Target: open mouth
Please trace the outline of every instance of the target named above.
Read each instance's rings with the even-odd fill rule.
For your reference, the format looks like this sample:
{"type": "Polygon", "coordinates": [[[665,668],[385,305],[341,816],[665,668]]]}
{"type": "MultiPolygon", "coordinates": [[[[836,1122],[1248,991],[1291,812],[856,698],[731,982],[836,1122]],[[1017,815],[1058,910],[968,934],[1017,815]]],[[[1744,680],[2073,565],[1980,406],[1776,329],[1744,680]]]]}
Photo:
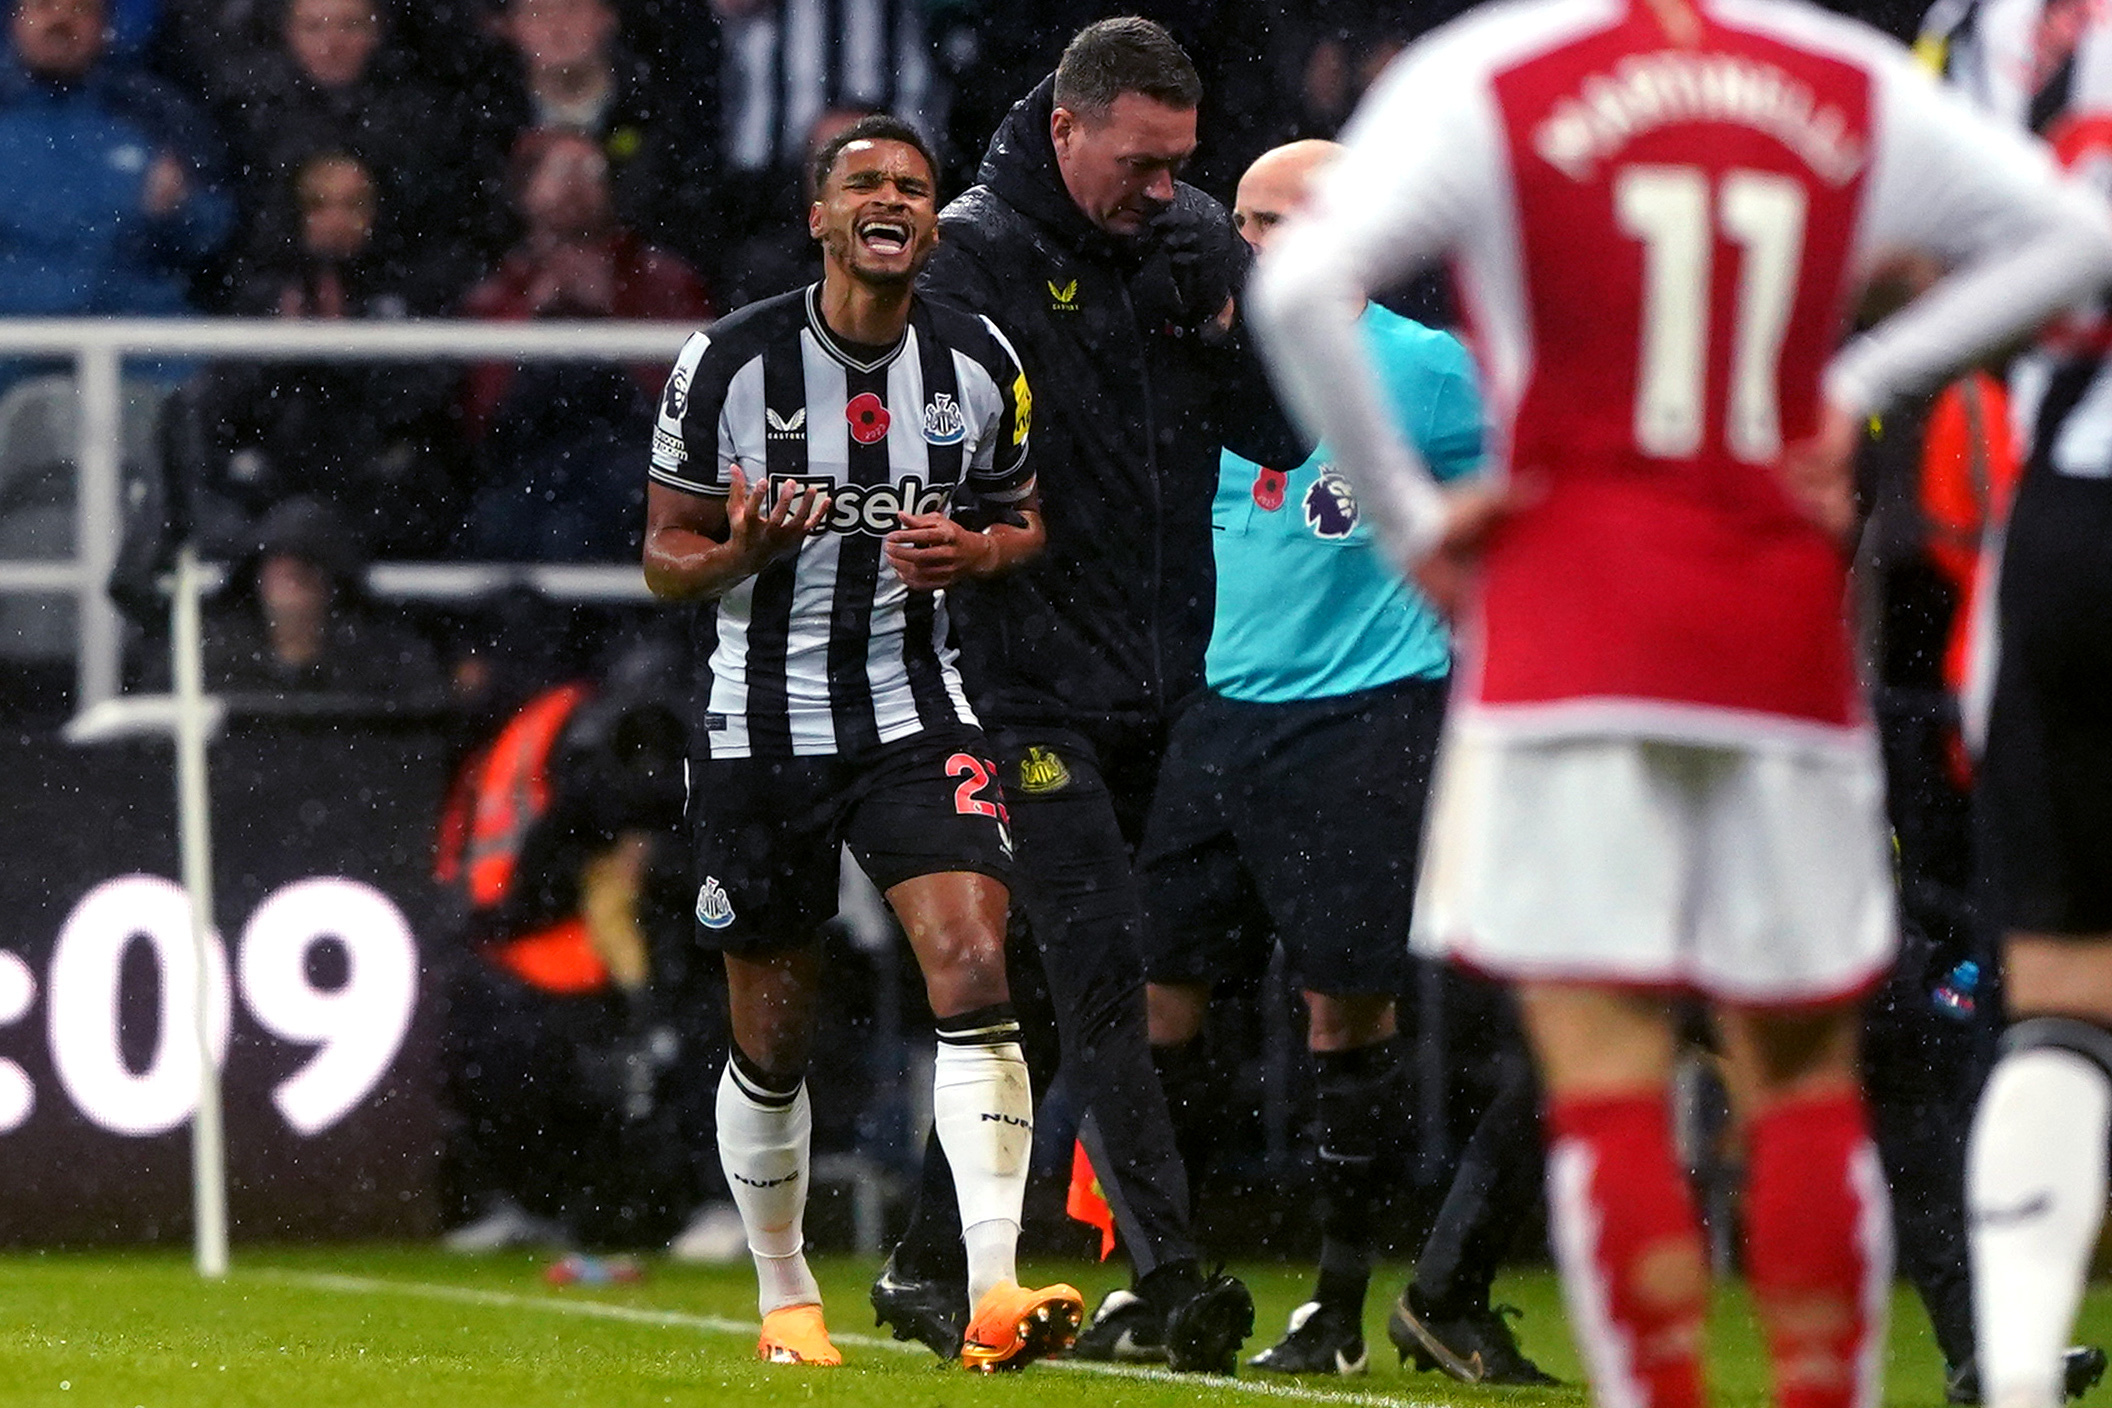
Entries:
{"type": "Polygon", "coordinates": [[[911,229],[906,221],[883,219],[866,222],[858,227],[857,234],[862,244],[876,255],[889,256],[900,254],[908,249],[911,241],[911,229]]]}

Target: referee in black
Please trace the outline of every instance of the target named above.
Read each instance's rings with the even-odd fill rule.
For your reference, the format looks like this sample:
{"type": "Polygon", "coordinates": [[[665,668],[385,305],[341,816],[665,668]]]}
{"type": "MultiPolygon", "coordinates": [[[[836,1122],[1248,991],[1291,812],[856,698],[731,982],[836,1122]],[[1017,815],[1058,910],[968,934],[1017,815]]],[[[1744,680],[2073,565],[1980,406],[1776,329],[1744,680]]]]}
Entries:
{"type": "MultiPolygon", "coordinates": [[[[1085,1136],[1132,1265],[1134,1284],[1111,1294],[1077,1342],[1081,1357],[1165,1358],[1173,1368],[1229,1373],[1253,1319],[1252,1299],[1233,1277],[1205,1278],[1189,1228],[1186,1183],[1148,1044],[1141,958],[1142,904],[1132,865],[1172,716],[1200,688],[1215,595],[1211,511],[1222,447],[1266,464],[1300,464],[1310,450],[1278,410],[1259,362],[1244,346],[1234,300],[1251,256],[1226,209],[1176,177],[1196,148],[1200,82],[1186,54],[1157,23],[1126,17],[1098,22],[1075,35],[1054,73],[1014,107],[991,141],[974,186],[942,213],[942,244],[919,285],[930,298],[988,315],[1012,335],[1038,395],[1035,434],[1048,547],[1021,571],[972,585],[957,596],[966,681],[1001,761],[1018,849],[1017,889],[1047,976],[1067,1072],[1089,1105],[1085,1136]]],[[[942,1170],[929,1163],[916,1217],[872,1293],[881,1320],[946,1354],[955,1323],[931,1309],[957,1304],[958,1244],[942,1170]]]]}
{"type": "Polygon", "coordinates": [[[719,1152],[759,1276],[760,1357],[776,1363],[840,1364],[802,1244],[812,1116],[804,1082],[819,982],[819,927],[835,910],[840,849],[847,844],[899,917],[923,970],[938,1032],[932,1101],[935,1130],[955,1168],[967,1277],[956,1287],[969,1367],[1010,1368],[1069,1344],[1084,1309],[1074,1288],[1020,1286],[1014,1260],[1032,1133],[1032,1099],[1003,960],[1012,843],[1003,791],[955,667],[946,589],[1030,558],[1042,541],[1028,459],[1032,396],[1009,345],[990,321],[919,300],[912,286],[936,239],[936,162],[916,131],[884,115],[856,122],[818,152],[809,228],[824,250],[820,284],[744,308],[685,344],[667,384],[653,445],[643,566],[656,596],[695,601],[700,668],[688,776],[698,879],[696,934],[725,957],[733,1046],[716,1095],[719,1152]],[[959,494],[1008,519],[979,532],[950,513],[959,494]]]}

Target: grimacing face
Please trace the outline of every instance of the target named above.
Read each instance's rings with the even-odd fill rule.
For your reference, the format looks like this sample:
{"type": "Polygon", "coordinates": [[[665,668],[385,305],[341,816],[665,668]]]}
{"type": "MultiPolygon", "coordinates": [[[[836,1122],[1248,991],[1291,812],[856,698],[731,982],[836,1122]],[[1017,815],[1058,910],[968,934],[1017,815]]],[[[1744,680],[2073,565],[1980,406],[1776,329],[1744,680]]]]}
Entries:
{"type": "Polygon", "coordinates": [[[821,243],[826,260],[859,281],[877,286],[902,285],[913,281],[937,244],[936,177],[920,151],[905,142],[866,138],[849,143],[838,156],[809,212],[810,234],[821,243]]]}
{"type": "Polygon", "coordinates": [[[1052,112],[1051,133],[1060,173],[1074,202],[1095,226],[1117,236],[1134,237],[1143,234],[1152,219],[1174,203],[1176,177],[1197,147],[1197,110],[1170,105],[1141,94],[1124,92],[1100,115],[1080,114],[1060,106],[1052,112]]]}

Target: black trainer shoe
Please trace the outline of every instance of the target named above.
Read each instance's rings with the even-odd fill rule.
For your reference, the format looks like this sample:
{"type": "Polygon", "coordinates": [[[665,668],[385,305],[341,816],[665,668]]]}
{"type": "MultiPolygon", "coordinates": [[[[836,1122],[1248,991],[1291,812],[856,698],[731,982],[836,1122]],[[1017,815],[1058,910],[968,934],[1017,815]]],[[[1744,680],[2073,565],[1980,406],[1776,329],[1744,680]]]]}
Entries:
{"type": "Polygon", "coordinates": [[[941,1360],[956,1361],[961,1354],[968,1317],[967,1285],[937,1279],[915,1280],[900,1273],[891,1255],[870,1290],[870,1299],[876,1314],[876,1325],[888,1327],[896,1341],[917,1340],[927,1345],[941,1360]]]}
{"type": "MultiPolygon", "coordinates": [[[[2065,1399],[2082,1397],[2104,1377],[2108,1358],[2102,1349],[2086,1346],[2072,1346],[2063,1353],[2063,1386],[2065,1399]]],[[[1946,1369],[1945,1402],[1955,1405],[1976,1405],[1983,1401],[1976,1361],[1969,1359],[1960,1365],[1946,1369]]]]}
{"type": "Polygon", "coordinates": [[[1416,1287],[1411,1283],[1396,1302],[1387,1324],[1388,1337],[1399,1351],[1403,1364],[1413,1357],[1419,1371],[1438,1370],[1463,1383],[1520,1386],[1548,1386],[1560,1383],[1523,1355],[1504,1316],[1519,1318],[1523,1313],[1511,1306],[1480,1307],[1455,1315],[1433,1315],[1416,1287]]]}
{"type": "Polygon", "coordinates": [[[1220,1271],[1207,1277],[1200,1291],[1176,1305],[1167,1319],[1165,1335],[1168,1368],[1178,1372],[1192,1372],[1230,1376],[1236,1374],[1238,1351],[1254,1327],[1255,1311],[1251,1294],[1242,1281],[1220,1271]]]}
{"type": "Polygon", "coordinates": [[[1125,1288],[1108,1292],[1076,1339],[1070,1352],[1077,1358],[1104,1362],[1163,1363],[1167,1356],[1164,1321],[1148,1300],[1125,1288]]]}
{"type": "Polygon", "coordinates": [[[1368,1369],[1368,1358],[1361,1334],[1360,1309],[1311,1300],[1291,1311],[1285,1336],[1277,1344],[1247,1360],[1251,1367],[1284,1374],[1362,1375],[1368,1369]]]}

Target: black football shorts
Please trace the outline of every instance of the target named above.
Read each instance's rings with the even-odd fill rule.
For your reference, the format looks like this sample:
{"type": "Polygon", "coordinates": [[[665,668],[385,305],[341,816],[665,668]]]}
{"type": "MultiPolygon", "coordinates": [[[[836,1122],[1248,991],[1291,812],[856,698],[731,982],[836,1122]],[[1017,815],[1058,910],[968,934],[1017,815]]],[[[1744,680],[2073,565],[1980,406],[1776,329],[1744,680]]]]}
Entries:
{"type": "Polygon", "coordinates": [[[1333,995],[1392,995],[1405,981],[1419,842],[1447,688],[1444,681],[1408,680],[1334,698],[1286,703],[1251,703],[1205,694],[1174,723],[1138,862],[1148,916],[1145,968],[1151,982],[1207,985],[1219,979],[1259,973],[1280,939],[1301,987],[1333,995]]]}
{"type": "Polygon", "coordinates": [[[2021,487],[2006,535],[2000,589],[2000,655],[1979,799],[1994,918],[2005,931],[2082,936],[2112,934],[2112,480],[2072,478],[2035,466],[2021,487]]]}
{"type": "Polygon", "coordinates": [[[758,952],[804,945],[837,910],[841,849],[845,844],[882,893],[907,880],[943,872],[975,872],[1009,883],[1012,847],[1004,798],[984,735],[972,726],[938,728],[853,754],[806,757],[691,760],[689,811],[699,887],[695,915],[697,936],[706,947],[733,952],[758,952]]]}

